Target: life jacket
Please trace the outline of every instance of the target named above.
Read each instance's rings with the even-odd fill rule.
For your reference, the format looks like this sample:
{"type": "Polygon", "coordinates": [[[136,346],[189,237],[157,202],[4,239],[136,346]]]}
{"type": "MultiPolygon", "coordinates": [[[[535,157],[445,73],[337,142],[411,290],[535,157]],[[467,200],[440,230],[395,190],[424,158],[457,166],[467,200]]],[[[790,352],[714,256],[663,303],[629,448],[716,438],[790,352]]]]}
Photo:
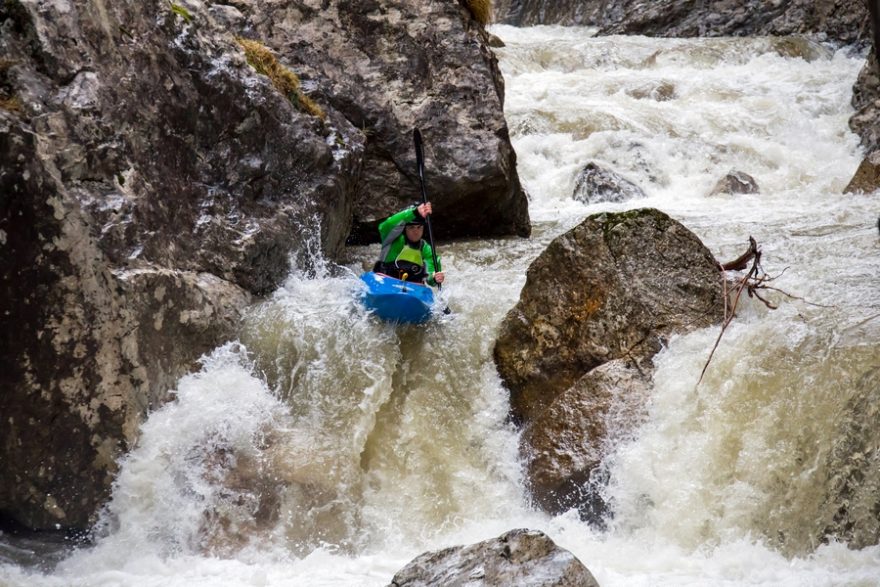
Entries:
{"type": "Polygon", "coordinates": [[[419,265],[424,266],[424,260],[422,255],[423,241],[420,241],[416,248],[406,243],[395,260],[395,262],[405,261],[419,265]]]}
{"type": "Polygon", "coordinates": [[[393,261],[378,261],[374,267],[374,271],[381,273],[400,279],[404,278],[408,281],[423,283],[427,276],[426,265],[422,250],[425,245],[424,241],[419,241],[417,248],[406,243],[393,261]]]}

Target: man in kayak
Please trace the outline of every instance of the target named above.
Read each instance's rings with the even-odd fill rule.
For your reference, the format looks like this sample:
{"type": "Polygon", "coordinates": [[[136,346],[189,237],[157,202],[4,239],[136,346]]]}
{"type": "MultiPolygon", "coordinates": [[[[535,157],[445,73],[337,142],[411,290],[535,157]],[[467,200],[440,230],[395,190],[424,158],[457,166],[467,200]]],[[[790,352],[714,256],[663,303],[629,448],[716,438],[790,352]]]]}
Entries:
{"type": "Polygon", "coordinates": [[[383,274],[413,282],[424,283],[434,286],[444,282],[444,274],[439,266],[434,266],[432,247],[423,238],[426,219],[432,212],[431,202],[426,202],[401,211],[380,222],[378,227],[382,246],[380,256],[374,267],[374,272],[383,274]]]}

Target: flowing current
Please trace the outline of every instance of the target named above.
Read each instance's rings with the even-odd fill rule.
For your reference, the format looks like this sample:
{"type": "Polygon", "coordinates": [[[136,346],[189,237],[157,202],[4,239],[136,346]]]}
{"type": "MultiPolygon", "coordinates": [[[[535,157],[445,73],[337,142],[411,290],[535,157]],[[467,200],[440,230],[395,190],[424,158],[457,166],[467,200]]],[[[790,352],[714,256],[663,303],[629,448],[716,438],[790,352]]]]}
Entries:
{"type": "Polygon", "coordinates": [[[847,485],[842,478],[877,445],[878,378],[869,375],[880,366],[878,195],[841,195],[861,158],[857,137],[848,130],[850,96],[864,58],[794,39],[663,40],[638,37],[593,37],[587,28],[493,28],[507,45],[497,51],[507,85],[506,112],[534,227],[533,237],[440,244],[447,279],[442,296],[453,312],[424,328],[394,328],[367,315],[357,302],[358,274],[377,252],[372,247],[353,249],[342,266],[318,263],[318,276],[293,272],[282,289],[250,311],[239,340],[205,357],[203,370],[180,380],[175,400],[148,417],[139,444],[125,460],[93,545],[66,554],[58,564],[37,566],[27,544],[7,544],[0,552],[0,585],[64,585],[382,586],[413,557],[427,550],[488,539],[516,527],[540,529],[580,558],[603,587],[665,585],[880,586],[880,548],[822,540],[845,500],[851,516],[875,525],[880,471],[868,469],[847,485]],[[516,303],[530,262],[555,238],[594,212],[658,207],[691,229],[722,262],[740,255],[753,235],[763,250],[763,266],[781,292],[767,292],[778,310],[745,298],[698,387],[697,381],[720,331],[716,327],[674,339],[655,359],[654,390],[644,421],[609,454],[607,495],[615,514],[602,531],[568,513],[554,518],[532,510],[524,492],[516,431],[506,422],[507,394],[491,361],[495,335],[506,312],[516,303]],[[646,196],[620,204],[581,204],[572,197],[577,173],[590,161],[615,171],[641,187],[646,196]],[[732,169],[750,174],[761,188],[757,194],[708,196],[715,183],[732,169]]]}

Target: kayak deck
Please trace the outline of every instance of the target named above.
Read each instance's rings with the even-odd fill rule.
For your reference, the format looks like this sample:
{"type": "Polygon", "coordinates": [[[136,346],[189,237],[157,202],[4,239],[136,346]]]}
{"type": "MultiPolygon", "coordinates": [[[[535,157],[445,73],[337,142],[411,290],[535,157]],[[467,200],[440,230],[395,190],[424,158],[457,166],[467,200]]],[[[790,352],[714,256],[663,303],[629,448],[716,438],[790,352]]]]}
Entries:
{"type": "Polygon", "coordinates": [[[364,306],[384,320],[391,322],[410,323],[422,323],[427,321],[431,318],[434,298],[432,289],[426,285],[404,281],[379,273],[367,272],[359,276],[367,287],[363,297],[364,306]]]}

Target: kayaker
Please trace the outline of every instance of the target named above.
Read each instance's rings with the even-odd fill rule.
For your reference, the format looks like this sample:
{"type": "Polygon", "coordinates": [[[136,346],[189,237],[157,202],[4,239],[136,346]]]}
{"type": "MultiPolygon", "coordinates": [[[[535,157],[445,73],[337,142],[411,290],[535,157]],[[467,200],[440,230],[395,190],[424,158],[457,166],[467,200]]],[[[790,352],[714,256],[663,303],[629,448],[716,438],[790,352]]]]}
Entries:
{"type": "Polygon", "coordinates": [[[424,283],[435,286],[443,282],[445,276],[441,269],[439,259],[437,263],[438,267],[434,266],[432,247],[423,238],[426,219],[432,212],[431,202],[426,202],[398,212],[381,222],[378,227],[382,246],[380,256],[374,267],[374,272],[413,282],[424,283]]]}

